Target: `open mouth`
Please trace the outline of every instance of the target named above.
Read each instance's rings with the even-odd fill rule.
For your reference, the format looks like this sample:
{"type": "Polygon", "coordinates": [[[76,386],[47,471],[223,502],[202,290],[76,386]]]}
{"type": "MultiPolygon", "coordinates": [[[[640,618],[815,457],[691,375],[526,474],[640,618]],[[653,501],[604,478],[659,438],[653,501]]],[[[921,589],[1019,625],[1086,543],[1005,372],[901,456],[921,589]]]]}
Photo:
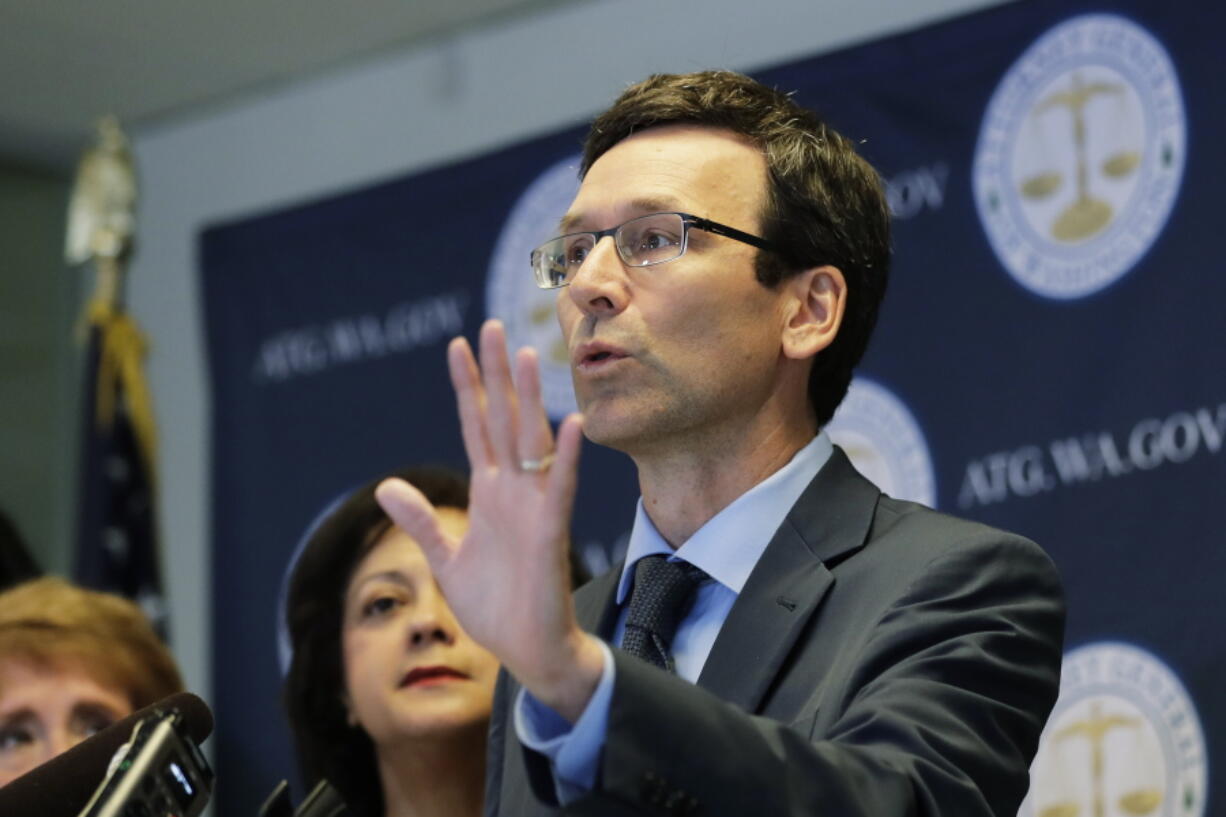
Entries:
{"type": "Polygon", "coordinates": [[[607,365],[615,361],[628,357],[626,353],[615,347],[608,346],[602,343],[591,343],[580,349],[577,358],[579,367],[583,368],[607,365]]]}

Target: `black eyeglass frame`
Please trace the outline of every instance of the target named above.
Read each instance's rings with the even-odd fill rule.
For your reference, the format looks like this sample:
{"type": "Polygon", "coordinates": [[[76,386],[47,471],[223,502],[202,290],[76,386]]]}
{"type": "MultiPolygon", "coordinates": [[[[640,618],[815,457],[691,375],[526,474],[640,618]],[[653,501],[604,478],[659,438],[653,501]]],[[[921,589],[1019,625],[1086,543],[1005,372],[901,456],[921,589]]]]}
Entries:
{"type": "Polygon", "coordinates": [[[629,267],[642,268],[672,262],[683,256],[687,252],[689,230],[693,228],[732,239],[766,251],[778,252],[777,248],[766,239],[708,219],[680,211],[662,211],[640,215],[602,231],[578,231],[557,236],[535,248],[530,254],[530,264],[538,287],[544,289],[555,289],[570,285],[568,280],[552,285],[545,285],[537,272],[537,266],[534,259],[543,247],[566,238],[587,235],[593,237],[592,248],[604,237],[613,237],[619,259],[629,267]],[[683,226],[679,251],[677,255],[666,259],[635,264],[626,259],[617,240],[617,232],[627,225],[637,220],[662,215],[675,215],[681,218],[683,226]]]}

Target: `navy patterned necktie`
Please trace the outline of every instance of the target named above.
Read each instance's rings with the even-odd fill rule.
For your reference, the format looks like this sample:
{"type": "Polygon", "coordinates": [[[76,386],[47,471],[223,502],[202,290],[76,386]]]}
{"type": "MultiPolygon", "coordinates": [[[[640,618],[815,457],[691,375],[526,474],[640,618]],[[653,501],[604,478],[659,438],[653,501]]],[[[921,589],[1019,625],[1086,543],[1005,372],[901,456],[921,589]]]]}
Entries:
{"type": "Polygon", "coordinates": [[[701,569],[682,561],[668,561],[663,554],[654,554],[642,558],[636,563],[634,586],[629,605],[621,648],[626,652],[670,672],[676,672],[671,649],[671,645],[677,629],[692,605],[697,587],[710,577],[701,569]]]}

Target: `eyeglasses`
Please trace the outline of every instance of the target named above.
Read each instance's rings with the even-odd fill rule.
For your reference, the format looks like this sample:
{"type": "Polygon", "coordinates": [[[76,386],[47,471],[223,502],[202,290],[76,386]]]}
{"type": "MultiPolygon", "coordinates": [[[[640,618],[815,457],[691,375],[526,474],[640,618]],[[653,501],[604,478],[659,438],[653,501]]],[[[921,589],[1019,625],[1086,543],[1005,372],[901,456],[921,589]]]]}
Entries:
{"type": "Polygon", "coordinates": [[[693,228],[732,239],[761,249],[772,250],[772,245],[764,239],[707,219],[680,212],[661,212],[638,217],[603,231],[571,233],[554,238],[532,251],[530,259],[537,285],[545,290],[569,285],[588,255],[602,238],[612,235],[620,259],[629,267],[645,267],[673,261],[686,253],[689,230],[693,228]]]}

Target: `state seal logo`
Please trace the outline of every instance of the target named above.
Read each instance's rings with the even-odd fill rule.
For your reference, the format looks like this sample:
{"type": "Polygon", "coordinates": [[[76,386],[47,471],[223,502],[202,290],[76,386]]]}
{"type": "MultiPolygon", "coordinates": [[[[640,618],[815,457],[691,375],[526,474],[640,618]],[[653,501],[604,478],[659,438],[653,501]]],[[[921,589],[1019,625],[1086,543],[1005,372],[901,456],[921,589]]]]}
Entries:
{"type": "Polygon", "coordinates": [[[580,157],[576,154],[554,164],[537,177],[518,198],[505,222],[495,245],[487,277],[486,299],[487,315],[504,321],[511,350],[527,345],[536,348],[540,358],[543,402],[550,419],[559,420],[577,408],[570,371],[568,350],[555,316],[556,291],[538,289],[534,282],[529,264],[530,251],[556,234],[557,223],[577,194],[580,157]]]}
{"type": "Polygon", "coordinates": [[[886,388],[868,379],[858,377],[853,380],[846,396],[826,429],[833,442],[841,446],[857,469],[887,495],[935,507],[936,501],[935,475],[927,443],[918,423],[903,403],[886,388]]]}
{"type": "Polygon", "coordinates": [[[1128,272],[1152,245],[1167,221],[1179,191],[1185,160],[1186,123],[1180,85],[1171,60],[1159,40],[1135,23],[1115,14],[1090,14],[1074,17],[1050,29],[1028,48],[1003,77],[992,96],[983,119],[974,158],[973,183],[975,203],[989,242],[1007,272],[1029,291],[1053,299],[1077,299],[1104,288],[1128,272]]]}
{"type": "Polygon", "coordinates": [[[1018,817],[1073,817],[1078,814],[1103,817],[1203,817],[1207,800],[1207,762],[1205,741],[1195,706],[1176,674],[1158,657],[1135,646],[1117,642],[1095,642],[1069,652],[1063,661],[1060,695],[1041,738],[1039,749],[1031,769],[1031,786],[1018,817]]]}

